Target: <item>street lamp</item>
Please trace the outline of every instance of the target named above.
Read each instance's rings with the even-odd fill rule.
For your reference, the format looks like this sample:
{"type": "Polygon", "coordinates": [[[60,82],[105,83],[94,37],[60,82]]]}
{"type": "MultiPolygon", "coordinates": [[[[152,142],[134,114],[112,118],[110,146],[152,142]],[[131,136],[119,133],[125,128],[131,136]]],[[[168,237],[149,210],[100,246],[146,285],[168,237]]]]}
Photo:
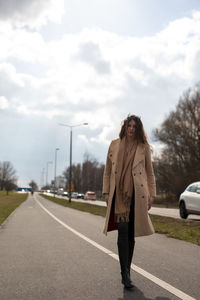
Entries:
{"type": "Polygon", "coordinates": [[[59,123],[59,125],[67,127],[71,128],[70,129],[70,166],[69,181],[69,203],[71,203],[71,190],[72,192],[71,188],[72,170],[72,128],[75,127],[81,126],[84,125],[88,125],[88,123],[83,123],[75,125],[71,125],[63,124],[59,123]]]}
{"type": "Polygon", "coordinates": [[[55,150],[55,162],[54,177],[54,197],[55,197],[56,183],[56,173],[57,159],[57,151],[61,149],[57,148],[55,150]]]}
{"type": "Polygon", "coordinates": [[[48,184],[48,165],[53,163],[51,162],[53,161],[48,161],[46,165],[46,187],[48,184]]]}
{"type": "Polygon", "coordinates": [[[44,185],[45,183],[45,168],[43,168],[41,174],[41,190],[44,185]]]}

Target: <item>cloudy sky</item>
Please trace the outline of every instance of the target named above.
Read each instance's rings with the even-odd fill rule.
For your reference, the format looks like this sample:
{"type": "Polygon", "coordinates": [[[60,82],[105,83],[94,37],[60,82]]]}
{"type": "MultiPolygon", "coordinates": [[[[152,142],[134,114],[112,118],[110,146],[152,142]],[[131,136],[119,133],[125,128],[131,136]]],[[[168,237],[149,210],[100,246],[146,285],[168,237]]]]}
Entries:
{"type": "MultiPolygon", "coordinates": [[[[152,129],[160,125],[169,112],[175,108],[179,98],[187,88],[194,86],[200,78],[200,0],[194,0],[73,0],[0,0],[0,142],[0,161],[10,161],[16,170],[19,186],[26,185],[32,178],[40,185],[42,181],[42,171],[47,165],[48,160],[54,162],[55,148],[59,146],[57,174],[61,174],[69,164],[69,128],[57,124],[77,125],[88,121],[88,126],[80,126],[73,129],[73,163],[82,162],[84,153],[88,152],[101,162],[105,162],[106,153],[110,141],[118,136],[121,122],[130,112],[141,116],[150,141],[156,147],[151,136],[152,129]]],[[[54,176],[54,165],[48,164],[49,182],[54,176]]]]}

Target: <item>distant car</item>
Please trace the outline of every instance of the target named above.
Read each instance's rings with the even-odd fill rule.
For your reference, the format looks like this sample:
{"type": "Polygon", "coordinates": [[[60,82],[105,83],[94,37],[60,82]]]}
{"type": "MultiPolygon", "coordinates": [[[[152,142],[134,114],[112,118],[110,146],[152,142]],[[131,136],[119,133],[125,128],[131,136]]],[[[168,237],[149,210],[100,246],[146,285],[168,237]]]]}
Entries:
{"type": "Polygon", "coordinates": [[[68,192],[64,191],[62,194],[62,196],[68,197],[68,192]]]}
{"type": "Polygon", "coordinates": [[[195,182],[189,185],[185,190],[180,196],[179,201],[179,210],[181,218],[185,219],[187,218],[189,214],[193,214],[200,215],[200,180],[199,182],[195,182]]]}
{"type": "Polygon", "coordinates": [[[62,195],[64,191],[64,189],[63,188],[59,188],[57,192],[57,195],[62,195]]]}
{"type": "Polygon", "coordinates": [[[79,192],[77,198],[80,199],[84,199],[84,194],[80,193],[79,192]]]}
{"type": "Polygon", "coordinates": [[[78,195],[78,193],[76,192],[72,192],[71,197],[77,199],[78,195]]]}
{"type": "Polygon", "coordinates": [[[95,192],[89,191],[85,193],[84,199],[87,200],[96,200],[96,196],[95,192]]]}

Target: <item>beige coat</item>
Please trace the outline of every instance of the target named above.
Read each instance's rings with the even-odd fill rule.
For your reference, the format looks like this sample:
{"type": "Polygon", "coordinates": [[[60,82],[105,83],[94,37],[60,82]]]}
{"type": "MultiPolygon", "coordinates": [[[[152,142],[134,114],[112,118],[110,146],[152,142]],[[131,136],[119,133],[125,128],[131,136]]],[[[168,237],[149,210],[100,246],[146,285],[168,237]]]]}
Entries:
{"type": "MultiPolygon", "coordinates": [[[[145,144],[139,144],[136,151],[135,157],[132,168],[132,174],[135,193],[135,237],[140,236],[150,235],[154,233],[154,229],[148,214],[148,200],[149,196],[156,196],[156,190],[155,179],[151,159],[151,150],[149,145],[145,144]]],[[[105,235],[109,231],[117,229],[117,224],[114,220],[114,206],[112,206],[113,197],[115,189],[115,169],[120,140],[119,138],[112,141],[108,151],[106,164],[104,172],[103,183],[103,194],[109,193],[109,197],[104,230],[105,235]]]]}

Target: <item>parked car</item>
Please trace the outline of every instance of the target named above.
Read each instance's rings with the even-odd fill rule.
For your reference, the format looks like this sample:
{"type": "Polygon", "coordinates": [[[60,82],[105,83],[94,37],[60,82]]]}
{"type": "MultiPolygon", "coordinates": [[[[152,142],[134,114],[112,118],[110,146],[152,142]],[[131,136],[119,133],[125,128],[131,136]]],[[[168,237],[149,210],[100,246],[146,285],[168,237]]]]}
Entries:
{"type": "Polygon", "coordinates": [[[79,192],[77,198],[80,199],[84,199],[84,194],[80,193],[79,192]]]}
{"type": "Polygon", "coordinates": [[[189,214],[193,214],[200,215],[200,180],[199,182],[195,182],[189,185],[185,190],[180,196],[179,201],[179,210],[181,218],[185,219],[187,218],[189,214]]]}
{"type": "Polygon", "coordinates": [[[87,200],[96,200],[96,196],[95,192],[89,191],[85,193],[84,199],[87,200]]]}
{"type": "Polygon", "coordinates": [[[78,193],[76,192],[72,192],[71,197],[77,199],[78,195],[78,193]]]}
{"type": "Polygon", "coordinates": [[[59,188],[57,192],[58,195],[62,195],[64,191],[64,189],[63,188],[59,188]]]}
{"type": "Polygon", "coordinates": [[[62,196],[68,197],[68,192],[66,191],[65,190],[62,194],[62,196]]]}

